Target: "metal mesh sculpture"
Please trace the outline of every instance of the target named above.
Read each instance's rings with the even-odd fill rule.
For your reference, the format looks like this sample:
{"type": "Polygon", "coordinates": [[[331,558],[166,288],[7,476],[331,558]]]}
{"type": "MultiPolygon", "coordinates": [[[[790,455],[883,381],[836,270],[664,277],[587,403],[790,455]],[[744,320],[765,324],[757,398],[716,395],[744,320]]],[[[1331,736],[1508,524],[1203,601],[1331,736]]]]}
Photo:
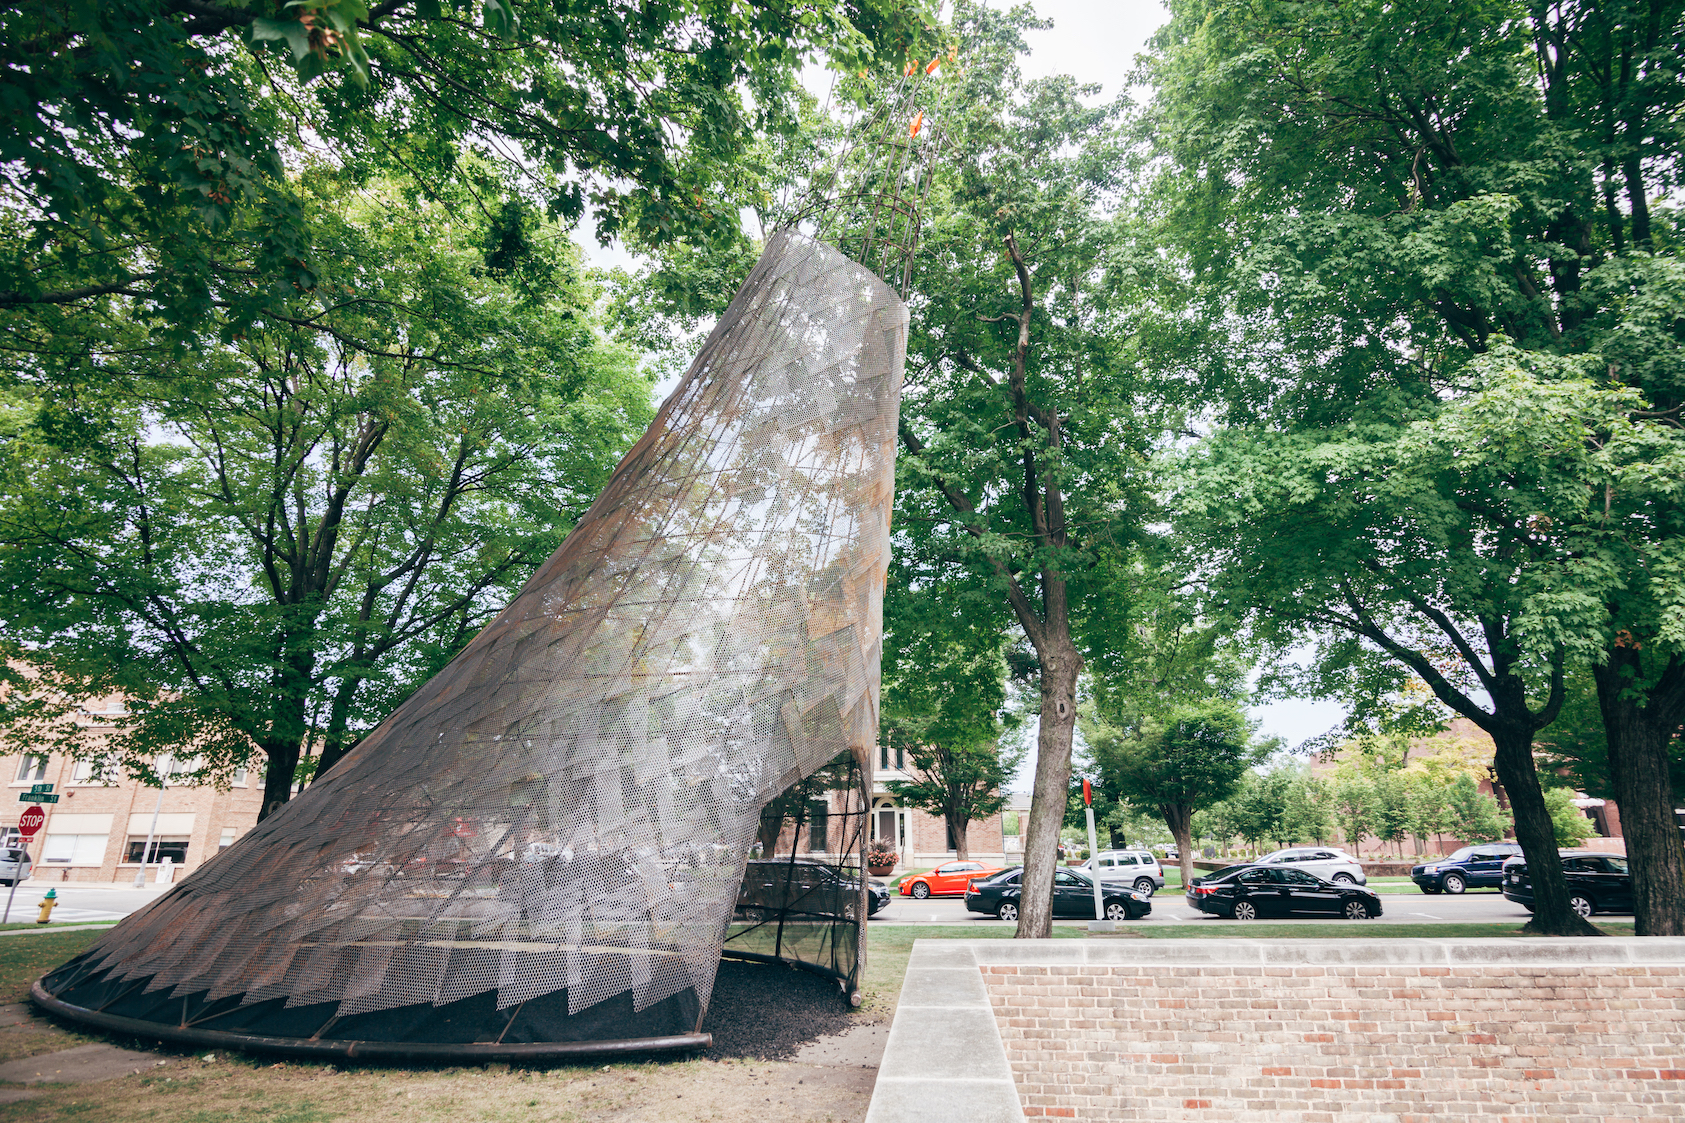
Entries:
{"type": "MultiPolygon", "coordinates": [[[[551,1056],[706,1045],[701,1026],[726,938],[739,955],[798,960],[853,982],[865,905],[858,862],[785,864],[782,879],[746,867],[763,805],[839,757],[848,762],[845,852],[860,854],[876,725],[881,616],[907,308],[880,276],[905,284],[930,160],[915,123],[889,159],[860,161],[850,148],[826,185],[837,208],[808,207],[774,237],[679,386],[579,525],[507,609],[331,772],[171,892],[33,986],[37,1004],[96,1027],[191,1043],[367,1057],[551,1056]],[[858,262],[795,225],[849,245],[858,262]]],[[[897,136],[925,77],[911,71],[868,126],[897,136]]]]}
{"type": "Polygon", "coordinates": [[[114,1029],[188,1039],[373,1056],[471,1052],[568,1053],[633,1039],[639,1048],[705,1044],[698,1032],[763,803],[845,752],[866,763],[876,739],[879,642],[907,308],[879,278],[826,245],[787,230],[776,235],[683,380],[577,528],[505,611],[334,770],[169,894],[36,985],[36,1000],[63,1014],[114,1029]]]}

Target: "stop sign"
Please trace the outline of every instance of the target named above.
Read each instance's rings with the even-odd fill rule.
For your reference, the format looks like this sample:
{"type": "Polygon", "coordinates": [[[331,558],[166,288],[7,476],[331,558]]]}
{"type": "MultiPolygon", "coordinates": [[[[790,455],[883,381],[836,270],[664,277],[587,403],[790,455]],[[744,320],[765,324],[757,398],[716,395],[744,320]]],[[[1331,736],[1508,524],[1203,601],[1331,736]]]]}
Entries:
{"type": "Polygon", "coordinates": [[[23,837],[29,838],[39,831],[46,818],[45,812],[38,806],[30,806],[21,813],[18,825],[18,830],[23,837]]]}

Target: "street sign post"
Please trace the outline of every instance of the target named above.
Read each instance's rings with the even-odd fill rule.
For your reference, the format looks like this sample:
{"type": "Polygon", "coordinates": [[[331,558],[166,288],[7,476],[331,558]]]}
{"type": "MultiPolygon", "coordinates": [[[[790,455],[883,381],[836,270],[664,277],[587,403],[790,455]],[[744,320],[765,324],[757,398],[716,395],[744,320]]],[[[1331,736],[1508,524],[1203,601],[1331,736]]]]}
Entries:
{"type": "MultiPolygon", "coordinates": [[[[47,815],[38,805],[25,808],[19,816],[18,831],[22,841],[21,848],[27,858],[30,842],[43,825],[47,815]]],[[[9,921],[9,914],[15,895],[17,883],[22,878],[21,862],[14,872],[4,912],[0,914],[0,925],[9,921]]]]}
{"type": "Polygon", "coordinates": [[[31,786],[30,791],[33,793],[51,793],[54,789],[54,785],[50,783],[38,783],[31,786]]]}
{"type": "Polygon", "coordinates": [[[60,795],[35,792],[21,792],[18,797],[20,802],[39,804],[57,804],[60,800],[60,795]]]}

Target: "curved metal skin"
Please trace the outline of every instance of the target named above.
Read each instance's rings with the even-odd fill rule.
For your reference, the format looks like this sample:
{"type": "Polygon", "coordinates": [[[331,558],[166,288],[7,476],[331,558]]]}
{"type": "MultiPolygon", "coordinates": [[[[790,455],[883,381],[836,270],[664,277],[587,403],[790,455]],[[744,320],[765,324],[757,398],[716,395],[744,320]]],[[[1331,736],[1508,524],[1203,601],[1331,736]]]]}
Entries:
{"type": "Polygon", "coordinates": [[[423,1047],[656,1047],[653,1038],[695,1048],[762,805],[843,753],[852,753],[868,777],[877,730],[881,621],[907,308],[880,279],[829,247],[787,230],[776,234],[685,377],[572,534],[500,615],[328,774],[177,887],[36,985],[36,1001],[73,1020],[158,1038],[217,1031],[226,1045],[398,1057],[423,1047]]]}

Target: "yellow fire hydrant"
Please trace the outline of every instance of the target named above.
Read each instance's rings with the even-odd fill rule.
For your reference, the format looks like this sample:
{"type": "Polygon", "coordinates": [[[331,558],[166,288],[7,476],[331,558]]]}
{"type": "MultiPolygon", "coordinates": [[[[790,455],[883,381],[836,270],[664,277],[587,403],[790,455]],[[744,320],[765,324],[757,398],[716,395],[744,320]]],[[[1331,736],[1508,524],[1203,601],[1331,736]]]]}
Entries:
{"type": "Polygon", "coordinates": [[[49,924],[50,915],[57,902],[55,889],[50,888],[41,904],[37,924],[49,924]]]}

